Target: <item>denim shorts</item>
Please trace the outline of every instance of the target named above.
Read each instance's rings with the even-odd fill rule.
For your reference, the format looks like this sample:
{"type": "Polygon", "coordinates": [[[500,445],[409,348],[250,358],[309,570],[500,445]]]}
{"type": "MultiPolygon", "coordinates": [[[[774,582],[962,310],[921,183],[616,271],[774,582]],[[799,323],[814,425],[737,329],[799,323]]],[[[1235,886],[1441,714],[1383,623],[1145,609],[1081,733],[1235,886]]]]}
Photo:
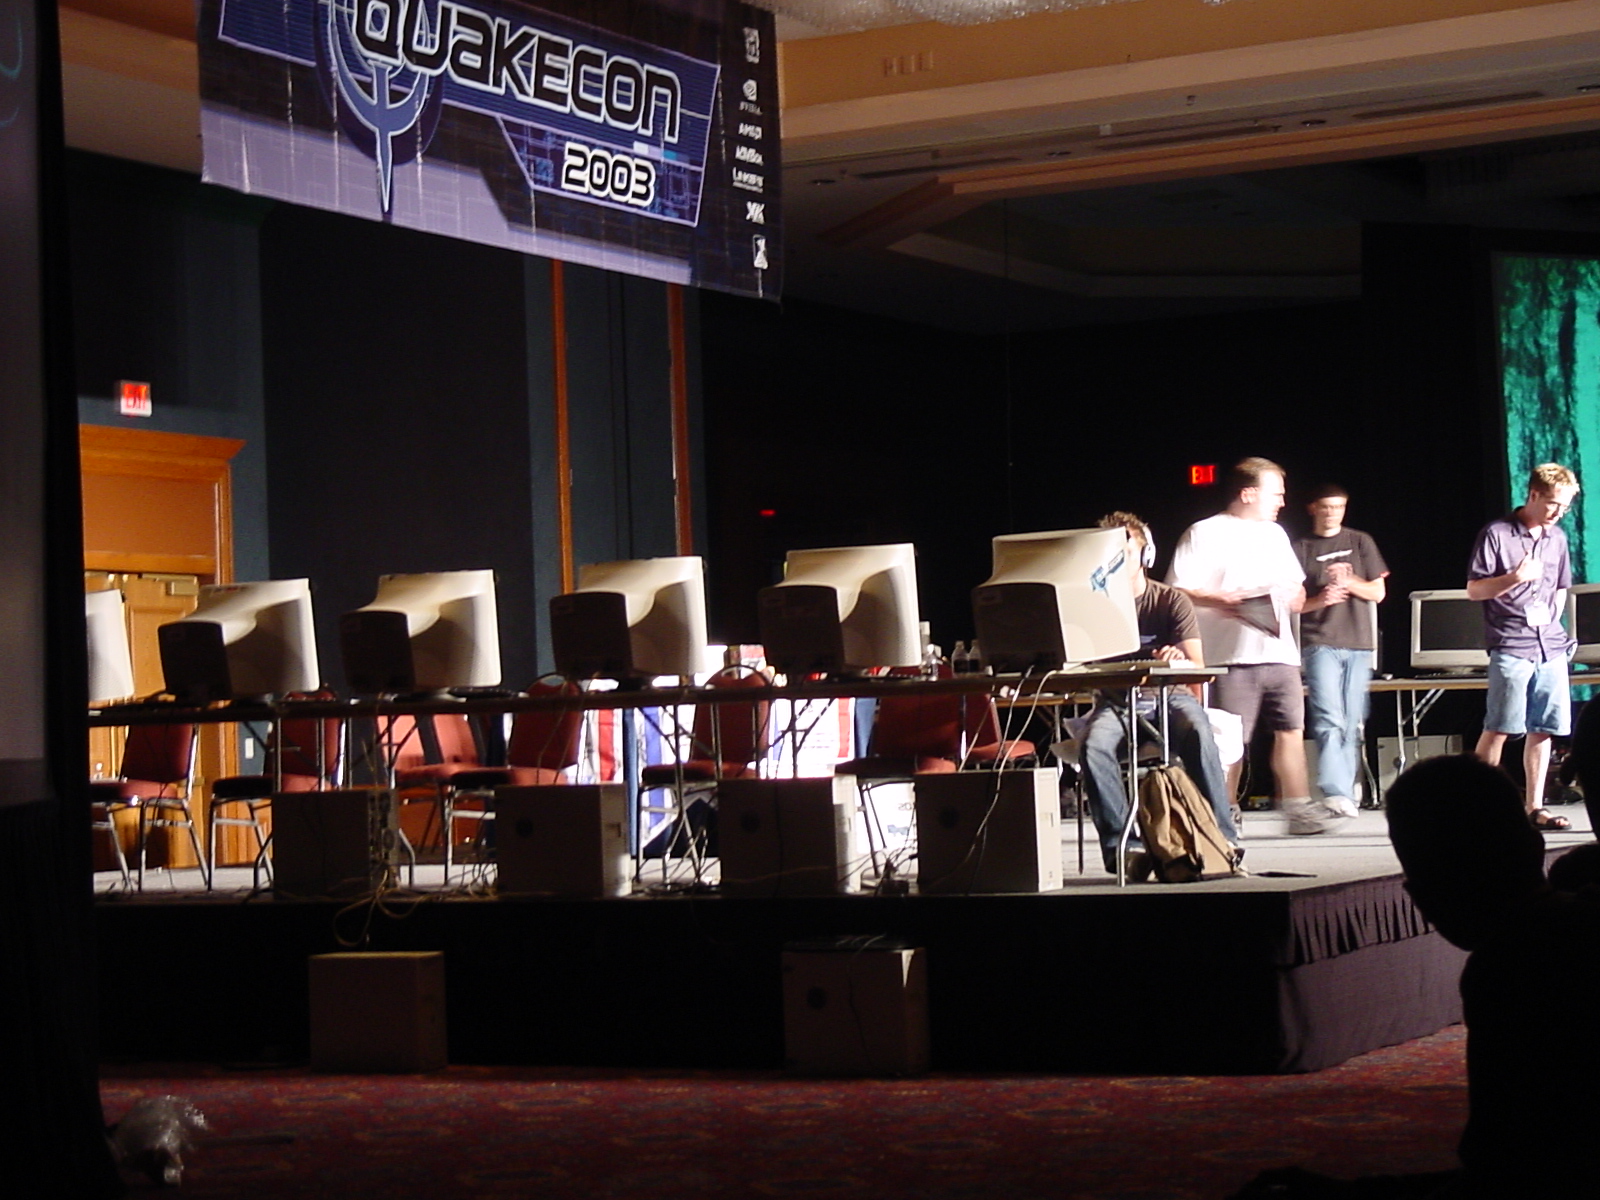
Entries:
{"type": "Polygon", "coordinates": [[[1570,692],[1568,684],[1568,659],[1564,656],[1541,663],[1497,650],[1491,652],[1488,676],[1488,691],[1485,727],[1488,731],[1514,735],[1528,732],[1560,736],[1570,733],[1570,692]]]}

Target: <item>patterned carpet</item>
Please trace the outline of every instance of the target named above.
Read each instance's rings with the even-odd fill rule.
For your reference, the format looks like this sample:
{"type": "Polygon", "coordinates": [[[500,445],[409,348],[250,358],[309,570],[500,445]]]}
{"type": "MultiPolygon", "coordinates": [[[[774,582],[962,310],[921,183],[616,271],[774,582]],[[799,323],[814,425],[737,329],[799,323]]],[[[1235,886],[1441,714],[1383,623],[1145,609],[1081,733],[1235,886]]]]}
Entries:
{"type": "Polygon", "coordinates": [[[1305,1076],[1081,1078],[939,1074],[908,1080],[805,1080],[770,1072],[634,1072],[568,1069],[459,1067],[431,1076],[318,1076],[302,1070],[232,1071],[209,1067],[108,1067],[102,1085],[108,1119],[114,1120],[139,1097],[170,1093],[190,1099],[208,1118],[213,1130],[190,1158],[182,1194],[188,1200],[382,1197],[386,1200],[571,1200],[612,1197],[665,1200],[795,1196],[870,1200],[989,1198],[1012,1200],[1220,1200],[1267,1167],[1299,1165],[1338,1176],[1449,1169],[1465,1111],[1464,1032],[1456,1026],[1431,1037],[1370,1053],[1333,1069],[1305,1076]]]}

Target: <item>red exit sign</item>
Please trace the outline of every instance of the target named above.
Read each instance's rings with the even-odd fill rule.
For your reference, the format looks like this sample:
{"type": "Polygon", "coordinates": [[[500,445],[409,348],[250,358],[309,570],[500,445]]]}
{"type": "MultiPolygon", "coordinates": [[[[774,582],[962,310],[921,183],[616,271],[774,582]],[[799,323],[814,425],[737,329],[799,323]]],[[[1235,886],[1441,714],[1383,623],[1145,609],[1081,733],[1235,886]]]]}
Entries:
{"type": "Polygon", "coordinates": [[[1203,465],[1190,465],[1189,470],[1189,483],[1193,486],[1207,486],[1215,483],[1216,468],[1214,464],[1205,464],[1203,465]]]}
{"type": "Polygon", "coordinates": [[[151,417],[153,410],[151,386],[148,382],[118,381],[118,410],[120,415],[132,417],[151,417]]]}

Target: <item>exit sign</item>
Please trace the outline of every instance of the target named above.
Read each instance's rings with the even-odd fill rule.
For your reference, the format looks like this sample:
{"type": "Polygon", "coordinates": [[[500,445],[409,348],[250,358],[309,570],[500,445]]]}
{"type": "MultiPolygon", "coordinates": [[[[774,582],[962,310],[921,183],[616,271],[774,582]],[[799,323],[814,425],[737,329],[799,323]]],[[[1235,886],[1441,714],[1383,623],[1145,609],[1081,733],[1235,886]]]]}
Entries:
{"type": "Polygon", "coordinates": [[[151,417],[153,409],[150,383],[118,380],[118,410],[120,415],[132,417],[151,417]]]}
{"type": "Polygon", "coordinates": [[[1203,465],[1190,465],[1189,470],[1189,483],[1194,486],[1207,486],[1215,483],[1216,468],[1214,463],[1203,465]]]}

